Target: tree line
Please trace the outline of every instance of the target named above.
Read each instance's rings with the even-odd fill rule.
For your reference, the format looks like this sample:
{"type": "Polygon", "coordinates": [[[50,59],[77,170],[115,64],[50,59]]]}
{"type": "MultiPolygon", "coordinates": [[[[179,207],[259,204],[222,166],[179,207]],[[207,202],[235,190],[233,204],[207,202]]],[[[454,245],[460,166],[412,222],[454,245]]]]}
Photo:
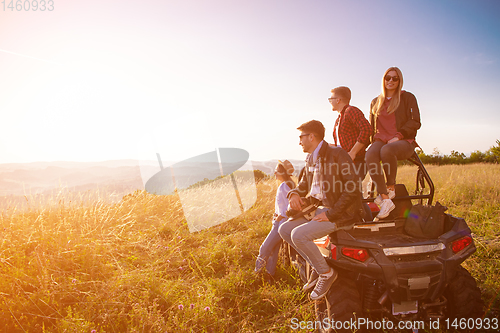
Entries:
{"type": "Polygon", "coordinates": [[[500,140],[496,140],[496,146],[491,147],[490,149],[485,152],[482,152],[478,150],[472,152],[468,157],[464,153],[453,150],[451,151],[450,155],[441,154],[438,148],[434,148],[433,153],[429,155],[425,154],[421,149],[417,149],[416,151],[421,161],[425,164],[445,165],[448,164],[459,164],[482,163],[500,163],[500,140]]]}

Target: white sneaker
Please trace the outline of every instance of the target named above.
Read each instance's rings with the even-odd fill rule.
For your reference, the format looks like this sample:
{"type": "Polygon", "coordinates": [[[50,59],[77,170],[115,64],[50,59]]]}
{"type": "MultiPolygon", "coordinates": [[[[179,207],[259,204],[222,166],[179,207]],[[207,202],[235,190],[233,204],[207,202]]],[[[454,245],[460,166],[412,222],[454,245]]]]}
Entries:
{"type": "MultiPolygon", "coordinates": [[[[381,206],[383,199],[381,195],[378,195],[374,201],[375,204],[379,206],[381,206]]],[[[388,189],[388,193],[389,199],[393,199],[395,196],[395,190],[392,190],[388,189]]]]}
{"type": "Polygon", "coordinates": [[[375,217],[374,221],[377,221],[381,219],[385,218],[395,209],[395,205],[391,199],[384,199],[380,207],[380,210],[377,216],[375,217]]]}
{"type": "Polygon", "coordinates": [[[312,300],[317,300],[325,296],[333,283],[334,283],[338,276],[338,273],[332,268],[330,274],[321,274],[319,277],[315,287],[310,296],[312,300]]]}

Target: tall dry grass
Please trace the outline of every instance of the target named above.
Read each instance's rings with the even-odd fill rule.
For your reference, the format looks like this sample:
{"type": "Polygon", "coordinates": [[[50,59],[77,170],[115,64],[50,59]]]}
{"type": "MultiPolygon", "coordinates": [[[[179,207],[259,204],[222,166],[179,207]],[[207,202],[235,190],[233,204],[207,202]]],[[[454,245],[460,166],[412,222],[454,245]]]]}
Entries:
{"type": "MultiPolygon", "coordinates": [[[[0,229],[2,236],[0,247],[0,332],[165,332],[289,332],[292,318],[314,321],[313,304],[302,292],[293,269],[279,264],[276,283],[268,284],[253,275],[253,268],[258,249],[270,229],[277,182],[269,180],[257,184],[257,200],[253,207],[240,216],[214,227],[195,233],[189,233],[180,198],[176,195],[159,197],[139,191],[126,196],[115,205],[98,200],[90,203],[51,205],[0,216],[0,229]]],[[[477,279],[491,314],[499,308],[498,291],[499,233],[498,228],[500,205],[499,191],[500,167],[494,165],[428,167],[436,187],[436,200],[449,207],[449,213],[466,218],[474,232],[478,249],[475,255],[466,261],[465,265],[477,279]]],[[[398,180],[410,185],[414,183],[414,168],[400,167],[398,180]]]]}
{"type": "Polygon", "coordinates": [[[283,331],[286,319],[292,316],[312,316],[310,305],[299,290],[291,269],[279,270],[280,282],[274,285],[264,285],[252,272],[256,253],[269,228],[274,202],[275,182],[268,181],[257,185],[258,199],[253,208],[243,215],[221,225],[196,233],[189,233],[179,196],[157,196],[139,192],[126,196],[117,204],[108,204],[101,201],[77,206],[61,204],[0,217],[3,240],[0,246],[1,277],[0,284],[0,331],[5,332],[142,332],[248,332],[267,331],[276,322],[276,331],[283,331]]]}

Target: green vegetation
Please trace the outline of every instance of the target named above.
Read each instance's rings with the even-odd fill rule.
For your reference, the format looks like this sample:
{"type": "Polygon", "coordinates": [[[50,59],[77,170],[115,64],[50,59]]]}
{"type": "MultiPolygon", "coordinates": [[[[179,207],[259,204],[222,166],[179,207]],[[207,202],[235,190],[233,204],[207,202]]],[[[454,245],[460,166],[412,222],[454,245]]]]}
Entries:
{"type": "MultiPolygon", "coordinates": [[[[270,284],[253,275],[254,262],[260,245],[270,229],[277,182],[269,178],[257,183],[258,201],[249,211],[235,219],[197,233],[189,233],[178,196],[157,196],[138,191],[125,197],[117,204],[107,204],[101,201],[78,205],[63,204],[14,214],[0,216],[0,228],[3,237],[0,247],[0,332],[174,332],[289,332],[292,318],[314,321],[314,304],[302,293],[293,268],[279,265],[275,283],[270,284]]],[[[477,279],[490,315],[498,316],[500,283],[498,278],[500,253],[500,165],[483,164],[456,166],[428,166],[436,187],[436,200],[449,207],[448,213],[466,218],[474,233],[478,252],[463,264],[477,279]]],[[[413,186],[415,173],[414,167],[404,166],[399,169],[398,181],[413,186]]]]}
{"type": "Polygon", "coordinates": [[[433,152],[433,153],[429,155],[425,154],[422,150],[417,149],[417,153],[419,157],[424,164],[434,164],[438,165],[459,164],[484,163],[500,163],[500,140],[496,140],[496,146],[491,147],[488,151],[484,152],[477,150],[471,153],[468,158],[464,153],[456,151],[451,151],[450,155],[442,155],[436,147],[433,152]]]}

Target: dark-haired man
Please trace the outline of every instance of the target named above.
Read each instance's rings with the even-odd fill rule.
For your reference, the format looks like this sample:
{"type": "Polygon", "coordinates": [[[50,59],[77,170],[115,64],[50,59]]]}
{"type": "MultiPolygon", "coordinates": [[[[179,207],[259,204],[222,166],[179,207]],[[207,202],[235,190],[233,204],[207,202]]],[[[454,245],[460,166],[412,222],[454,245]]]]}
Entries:
{"type": "Polygon", "coordinates": [[[340,144],[341,148],[347,151],[349,155],[354,162],[364,162],[365,150],[366,146],[369,145],[372,132],[370,124],[360,109],[349,104],[351,99],[351,92],[349,88],[344,86],[340,86],[331,90],[332,95],[328,100],[332,106],[332,110],[340,113],[335,124],[333,134],[335,145],[340,144]]]}
{"type": "Polygon", "coordinates": [[[304,287],[304,291],[315,286],[310,296],[314,300],[322,298],[336,279],[338,274],[330,267],[313,241],[331,233],[341,228],[351,228],[353,223],[359,221],[362,213],[360,192],[356,182],[356,176],[353,172],[353,166],[352,161],[347,152],[340,148],[331,146],[323,140],[325,129],[321,122],[313,120],[299,126],[300,136],[299,144],[307,155],[304,175],[296,188],[291,190],[288,195],[290,206],[293,210],[300,211],[304,203],[303,198],[307,198],[320,204],[311,221],[304,217],[289,220],[280,226],[279,232],[283,239],[296,249],[301,256],[314,268],[315,273],[304,287]]]}
{"type": "MultiPolygon", "coordinates": [[[[335,123],[333,134],[336,147],[340,142],[340,147],[347,151],[354,163],[354,171],[358,178],[360,189],[362,192],[362,182],[366,175],[365,150],[369,143],[373,131],[371,126],[360,109],[349,104],[351,99],[351,91],[348,87],[340,86],[331,90],[331,97],[328,99],[332,107],[332,111],[337,111],[339,115],[335,123]]],[[[365,220],[372,220],[372,215],[369,206],[365,203],[363,206],[365,213],[365,220]]]]}

